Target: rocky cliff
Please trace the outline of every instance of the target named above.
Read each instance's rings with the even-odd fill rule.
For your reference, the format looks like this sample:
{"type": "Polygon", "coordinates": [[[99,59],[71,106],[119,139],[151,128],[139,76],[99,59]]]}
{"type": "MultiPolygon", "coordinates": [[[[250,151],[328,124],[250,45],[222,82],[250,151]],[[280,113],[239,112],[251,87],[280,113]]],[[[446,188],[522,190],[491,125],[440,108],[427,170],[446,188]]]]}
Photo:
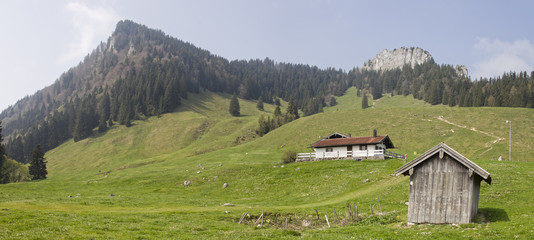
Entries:
{"type": "Polygon", "coordinates": [[[397,68],[402,68],[405,64],[409,64],[413,67],[417,64],[421,64],[428,61],[433,61],[433,59],[429,52],[420,48],[412,47],[410,48],[402,47],[399,49],[395,49],[391,51],[384,49],[371,60],[370,60],[363,65],[362,69],[367,70],[372,70],[376,71],[383,70],[391,70],[397,68]]]}
{"type": "MultiPolygon", "coordinates": [[[[402,68],[405,64],[409,64],[413,67],[417,64],[422,64],[428,61],[434,61],[433,58],[429,52],[423,49],[416,47],[402,47],[399,49],[395,49],[391,51],[384,49],[371,60],[370,60],[363,65],[361,69],[364,70],[372,70],[376,71],[387,70],[392,70],[398,68],[402,68]]],[[[457,76],[468,77],[468,69],[463,65],[456,65],[455,69],[457,76]]]]}

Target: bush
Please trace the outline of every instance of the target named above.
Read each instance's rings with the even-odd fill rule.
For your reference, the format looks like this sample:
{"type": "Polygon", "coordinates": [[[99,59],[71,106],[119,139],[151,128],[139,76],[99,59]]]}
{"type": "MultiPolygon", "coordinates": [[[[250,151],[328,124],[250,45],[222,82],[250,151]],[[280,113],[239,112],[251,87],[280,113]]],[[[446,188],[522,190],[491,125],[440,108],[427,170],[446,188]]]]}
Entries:
{"type": "Polygon", "coordinates": [[[288,150],[286,151],[285,151],[282,157],[282,162],[283,164],[292,163],[296,161],[297,154],[298,153],[292,150],[288,150]]]}
{"type": "Polygon", "coordinates": [[[8,183],[17,182],[28,181],[30,178],[28,167],[26,165],[19,163],[14,160],[10,159],[6,159],[6,160],[1,167],[1,173],[2,179],[0,179],[0,183],[8,183]]]}

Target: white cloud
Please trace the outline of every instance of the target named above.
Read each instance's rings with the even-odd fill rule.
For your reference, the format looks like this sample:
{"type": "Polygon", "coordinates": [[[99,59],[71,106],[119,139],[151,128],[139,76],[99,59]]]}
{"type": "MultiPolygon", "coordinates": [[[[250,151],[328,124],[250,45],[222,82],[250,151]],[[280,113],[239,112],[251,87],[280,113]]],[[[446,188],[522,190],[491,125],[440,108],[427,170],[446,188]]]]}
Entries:
{"type": "Polygon", "coordinates": [[[534,70],[534,45],[529,40],[523,39],[511,42],[507,42],[496,39],[492,40],[485,38],[479,38],[474,47],[475,53],[481,58],[473,64],[474,67],[472,75],[473,80],[482,77],[493,77],[502,75],[505,72],[513,71],[517,72],[521,71],[525,71],[529,72],[534,70]]]}
{"type": "Polygon", "coordinates": [[[105,41],[112,32],[116,23],[118,22],[119,18],[118,14],[111,8],[107,8],[100,6],[92,8],[88,7],[85,3],[79,2],[69,2],[65,7],[71,18],[71,23],[75,31],[75,36],[69,47],[68,52],[62,55],[58,61],[59,63],[63,64],[74,61],[78,61],[91,52],[101,41],[105,41]]]}

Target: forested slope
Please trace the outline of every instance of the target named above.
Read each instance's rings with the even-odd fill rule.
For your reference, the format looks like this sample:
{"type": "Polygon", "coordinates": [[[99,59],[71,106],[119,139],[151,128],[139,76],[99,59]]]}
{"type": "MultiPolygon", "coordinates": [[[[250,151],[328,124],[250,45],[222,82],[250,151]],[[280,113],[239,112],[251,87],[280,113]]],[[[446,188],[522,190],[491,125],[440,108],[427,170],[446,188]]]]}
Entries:
{"type": "Polygon", "coordinates": [[[438,65],[431,60],[413,67],[408,65],[398,69],[383,71],[369,71],[356,68],[349,71],[334,68],[320,69],[314,66],[289,63],[279,63],[267,58],[263,60],[228,60],[161,32],[127,20],[118,23],[115,31],[106,43],[102,43],[77,66],[68,70],[53,84],[21,100],[1,113],[8,156],[21,162],[27,162],[32,149],[39,143],[45,151],[54,148],[70,138],[78,141],[93,135],[97,126],[100,133],[116,124],[129,126],[132,121],[175,111],[190,95],[207,91],[238,95],[241,99],[256,100],[260,98],[267,103],[274,103],[281,99],[287,101],[292,97],[304,116],[322,112],[323,107],[333,105],[333,96],[340,96],[350,87],[355,86],[361,94],[371,94],[376,100],[386,93],[394,95],[411,95],[432,104],[467,107],[492,106],[534,107],[534,74],[520,73],[507,73],[497,79],[481,79],[476,82],[458,74],[452,65],[438,65]]]}

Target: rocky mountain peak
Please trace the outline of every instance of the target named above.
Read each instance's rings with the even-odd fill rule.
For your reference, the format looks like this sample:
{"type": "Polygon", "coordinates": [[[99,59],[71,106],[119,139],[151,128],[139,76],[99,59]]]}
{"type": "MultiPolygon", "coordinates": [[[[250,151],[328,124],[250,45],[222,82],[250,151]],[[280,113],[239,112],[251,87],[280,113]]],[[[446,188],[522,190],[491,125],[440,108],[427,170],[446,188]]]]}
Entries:
{"type": "Polygon", "coordinates": [[[416,47],[401,47],[401,48],[390,51],[386,49],[383,50],[372,59],[367,62],[363,65],[362,69],[367,70],[372,70],[376,71],[383,70],[390,70],[398,68],[402,68],[405,64],[409,64],[413,67],[417,64],[421,64],[428,61],[433,61],[433,59],[429,52],[420,48],[416,47]]]}

